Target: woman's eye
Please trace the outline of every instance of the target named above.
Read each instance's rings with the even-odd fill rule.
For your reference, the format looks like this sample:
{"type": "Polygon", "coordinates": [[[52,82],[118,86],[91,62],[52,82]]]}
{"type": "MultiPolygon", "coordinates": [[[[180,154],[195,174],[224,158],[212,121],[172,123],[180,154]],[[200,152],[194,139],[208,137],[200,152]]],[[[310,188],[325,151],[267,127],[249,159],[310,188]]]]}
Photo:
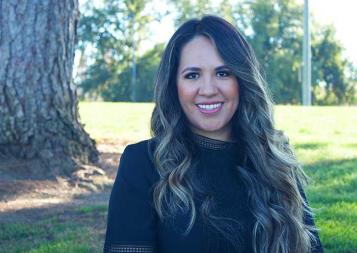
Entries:
{"type": "Polygon", "coordinates": [[[219,71],[218,73],[217,71],[217,76],[220,77],[226,77],[230,76],[230,72],[228,71],[219,71]]]}
{"type": "Polygon", "coordinates": [[[186,79],[196,79],[200,76],[199,75],[198,73],[189,73],[184,76],[186,79]]]}

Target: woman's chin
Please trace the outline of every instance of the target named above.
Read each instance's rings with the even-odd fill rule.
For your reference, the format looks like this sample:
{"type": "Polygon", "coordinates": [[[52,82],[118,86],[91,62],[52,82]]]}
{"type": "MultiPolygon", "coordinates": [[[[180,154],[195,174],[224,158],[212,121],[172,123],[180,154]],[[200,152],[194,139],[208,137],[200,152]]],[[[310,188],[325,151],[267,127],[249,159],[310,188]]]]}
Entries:
{"type": "Polygon", "coordinates": [[[203,136],[204,133],[211,134],[218,132],[219,132],[220,128],[219,127],[211,126],[199,126],[201,127],[196,127],[192,130],[195,132],[199,134],[200,132],[203,136]]]}

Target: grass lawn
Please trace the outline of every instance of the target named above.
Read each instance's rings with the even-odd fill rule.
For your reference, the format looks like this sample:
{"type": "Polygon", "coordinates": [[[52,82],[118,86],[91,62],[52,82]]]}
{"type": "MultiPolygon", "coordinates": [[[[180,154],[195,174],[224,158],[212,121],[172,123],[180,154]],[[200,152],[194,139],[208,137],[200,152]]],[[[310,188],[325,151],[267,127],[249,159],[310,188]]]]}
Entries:
{"type": "Polygon", "coordinates": [[[151,103],[113,103],[91,102],[82,102],[80,105],[80,114],[82,121],[85,125],[85,129],[90,133],[91,137],[97,140],[100,139],[118,139],[122,141],[135,142],[150,137],[150,119],[152,111],[155,106],[151,103]]]}
{"type": "Polygon", "coordinates": [[[24,223],[12,223],[0,224],[0,253],[73,253],[102,252],[102,242],[105,231],[105,224],[107,209],[107,205],[91,205],[84,207],[80,207],[52,217],[46,217],[40,220],[34,220],[24,223]]]}
{"type": "MultiPolygon", "coordinates": [[[[357,253],[357,107],[318,107],[278,106],[275,108],[277,128],[284,130],[287,134],[296,151],[298,157],[312,181],[307,191],[310,206],[314,208],[316,215],[315,220],[320,230],[320,236],[326,253],[357,253]]],[[[34,221],[30,224],[19,223],[0,225],[0,252],[56,253],[63,252],[101,252],[106,212],[106,206],[89,206],[73,211],[79,218],[75,222],[58,217],[54,219],[45,219],[41,221],[34,221]],[[24,245],[26,243],[26,247],[16,245],[24,245]]],[[[151,103],[107,103],[81,102],[80,107],[81,119],[90,135],[97,140],[102,139],[114,139],[134,142],[150,137],[149,126],[149,121],[153,107],[151,103]]]]}
{"type": "Polygon", "coordinates": [[[314,107],[310,108],[278,106],[276,110],[278,127],[286,131],[294,145],[298,157],[304,165],[306,173],[311,177],[312,181],[307,193],[311,206],[315,208],[316,218],[316,223],[320,230],[320,236],[326,251],[327,252],[340,252],[357,253],[357,107],[314,107]]]}

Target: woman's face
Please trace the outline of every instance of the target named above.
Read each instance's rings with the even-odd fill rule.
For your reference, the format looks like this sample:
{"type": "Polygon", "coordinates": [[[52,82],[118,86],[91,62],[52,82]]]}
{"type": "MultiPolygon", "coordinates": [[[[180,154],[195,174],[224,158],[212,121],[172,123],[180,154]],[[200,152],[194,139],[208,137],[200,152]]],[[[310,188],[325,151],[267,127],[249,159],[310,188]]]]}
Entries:
{"type": "Polygon", "coordinates": [[[238,106],[239,100],[239,87],[236,78],[220,57],[215,47],[208,38],[201,36],[196,36],[183,47],[181,52],[179,65],[177,73],[177,85],[179,101],[182,108],[190,124],[192,131],[196,133],[210,138],[222,140],[229,140],[232,138],[231,133],[231,120],[238,106]]]}

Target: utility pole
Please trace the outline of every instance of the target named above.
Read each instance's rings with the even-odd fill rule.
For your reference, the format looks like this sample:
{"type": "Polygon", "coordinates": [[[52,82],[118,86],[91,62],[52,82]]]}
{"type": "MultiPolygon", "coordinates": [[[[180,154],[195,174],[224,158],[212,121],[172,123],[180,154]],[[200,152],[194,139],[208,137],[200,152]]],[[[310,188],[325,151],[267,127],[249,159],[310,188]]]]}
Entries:
{"type": "Polygon", "coordinates": [[[130,13],[132,18],[132,27],[133,31],[132,36],[132,55],[133,59],[132,64],[132,76],[131,80],[132,84],[132,95],[131,93],[132,101],[135,102],[136,102],[136,49],[135,30],[135,15],[134,13],[130,13]]]}
{"type": "Polygon", "coordinates": [[[134,39],[133,44],[133,58],[132,75],[132,101],[135,102],[136,102],[136,43],[134,39]]]}
{"type": "Polygon", "coordinates": [[[304,28],[303,49],[303,73],[302,94],[302,101],[303,105],[308,106],[312,105],[311,104],[311,42],[310,29],[309,6],[309,2],[310,1],[306,0],[304,2],[304,28]]]}

